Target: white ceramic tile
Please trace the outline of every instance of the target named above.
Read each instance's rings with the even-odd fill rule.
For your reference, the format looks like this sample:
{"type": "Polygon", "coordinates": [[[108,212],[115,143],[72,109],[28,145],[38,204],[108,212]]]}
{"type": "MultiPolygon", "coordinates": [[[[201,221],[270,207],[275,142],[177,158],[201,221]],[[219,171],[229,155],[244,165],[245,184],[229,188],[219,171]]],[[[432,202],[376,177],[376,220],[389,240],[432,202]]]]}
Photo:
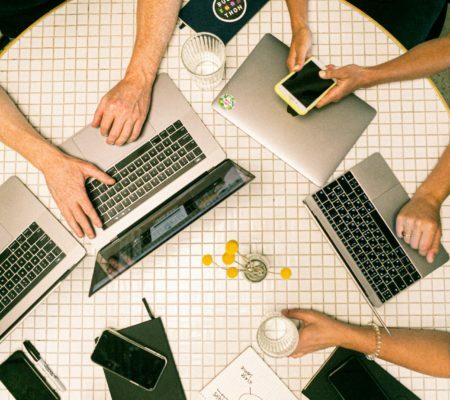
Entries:
{"type": "MultiPolygon", "coordinates": [[[[160,68],[172,77],[231,158],[257,175],[255,181],[178,235],[92,298],[88,297],[94,254],[91,246],[85,242],[89,255],[67,280],[21,324],[0,346],[1,360],[18,347],[25,338],[33,340],[69,388],[66,399],[110,399],[102,371],[88,360],[95,338],[106,326],[124,327],[147,318],[140,300],[145,295],[155,313],[163,317],[188,398],[194,399],[196,393],[245,347],[255,343],[255,332],[264,314],[285,307],[313,307],[354,323],[367,323],[372,319],[371,312],[331,248],[302,205],[302,199],[316,188],[303,177],[212,110],[209,104],[221,88],[203,93],[194,86],[179,60],[180,47],[192,32],[188,29],[176,30],[160,68]],[[276,269],[287,264],[294,270],[290,282],[281,281],[275,274],[260,284],[251,285],[241,277],[233,281],[227,280],[223,270],[201,267],[201,254],[214,251],[219,262],[225,240],[239,239],[243,252],[263,251],[276,269]]],[[[57,144],[90,122],[100,97],[122,76],[131,54],[135,27],[135,0],[73,0],[50,15],[22,37],[0,60],[0,80],[35,126],[57,144]]],[[[447,113],[427,80],[384,85],[357,92],[379,111],[373,122],[336,171],[335,176],[376,151],[381,151],[410,194],[432,168],[448,142],[449,122],[447,113]]],[[[370,65],[383,62],[400,54],[398,47],[381,31],[347,6],[331,0],[310,1],[311,27],[314,33],[314,54],[339,66],[351,62],[370,65]]],[[[450,328],[450,267],[445,266],[380,309],[389,325],[443,329],[450,328]]],[[[227,46],[226,80],[230,78],[265,32],[272,32],[289,44],[291,36],[287,8],[282,0],[272,0],[227,46]]],[[[60,213],[46,188],[43,176],[11,150],[0,145],[0,182],[16,173],[60,219],[60,213]]],[[[323,351],[297,360],[266,360],[297,395],[330,352],[323,351]]],[[[423,399],[448,399],[449,381],[431,378],[382,362],[380,363],[423,399]]],[[[449,247],[450,207],[447,201],[442,210],[445,246],[449,247]]]]}

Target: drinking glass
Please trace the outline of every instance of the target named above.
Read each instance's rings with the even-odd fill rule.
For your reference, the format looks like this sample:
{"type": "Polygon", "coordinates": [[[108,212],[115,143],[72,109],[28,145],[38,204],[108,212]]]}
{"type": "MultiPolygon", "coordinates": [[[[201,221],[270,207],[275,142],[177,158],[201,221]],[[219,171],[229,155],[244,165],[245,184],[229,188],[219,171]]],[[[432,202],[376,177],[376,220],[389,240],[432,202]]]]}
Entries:
{"type": "Polygon", "coordinates": [[[298,345],[299,337],[297,324],[290,319],[284,316],[280,313],[273,313],[266,319],[262,323],[258,329],[257,334],[257,342],[262,351],[268,355],[275,358],[284,357],[291,355],[298,345]]]}
{"type": "Polygon", "coordinates": [[[218,85],[222,80],[224,71],[225,59],[225,46],[221,39],[215,35],[210,33],[203,32],[195,35],[188,39],[183,45],[181,52],[181,58],[184,66],[192,75],[194,81],[200,89],[212,89],[218,85]]]}

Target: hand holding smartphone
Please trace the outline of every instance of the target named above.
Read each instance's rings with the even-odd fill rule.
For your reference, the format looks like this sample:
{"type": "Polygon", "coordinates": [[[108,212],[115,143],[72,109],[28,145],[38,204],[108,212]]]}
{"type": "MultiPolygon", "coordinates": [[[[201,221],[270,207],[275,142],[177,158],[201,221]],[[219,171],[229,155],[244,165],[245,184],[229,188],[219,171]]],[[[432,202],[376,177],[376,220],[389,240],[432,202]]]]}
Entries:
{"type": "Polygon", "coordinates": [[[336,85],[336,79],[320,79],[319,72],[327,67],[317,59],[311,56],[305,63],[302,69],[297,72],[293,72],[289,74],[279,82],[274,87],[276,93],[292,108],[299,114],[304,115],[308,113],[332,87],[336,85]]]}
{"type": "Polygon", "coordinates": [[[107,329],[101,335],[91,356],[91,360],[102,367],[122,377],[127,379],[132,383],[142,388],[150,391],[155,389],[167,364],[167,359],[162,355],[132,340],[112,329],[107,329]]]}

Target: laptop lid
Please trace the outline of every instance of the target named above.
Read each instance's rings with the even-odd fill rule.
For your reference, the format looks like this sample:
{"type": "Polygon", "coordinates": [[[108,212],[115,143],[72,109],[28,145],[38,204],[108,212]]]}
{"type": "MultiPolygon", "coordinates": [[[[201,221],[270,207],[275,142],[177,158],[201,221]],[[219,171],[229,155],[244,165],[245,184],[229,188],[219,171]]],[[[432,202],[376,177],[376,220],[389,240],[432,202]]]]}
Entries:
{"type": "Polygon", "coordinates": [[[320,110],[314,109],[304,116],[293,116],[287,112],[287,105],[274,91],[275,84],[288,73],[285,61],[289,50],[287,46],[270,34],[266,34],[213,102],[213,108],[253,138],[269,149],[319,187],[325,183],[369,124],[376,114],[374,109],[355,95],[351,95],[339,102],[328,106],[320,110]],[[224,103],[224,94],[234,96],[234,105],[224,103]]]}
{"type": "Polygon", "coordinates": [[[121,234],[118,238],[100,250],[97,256],[89,294],[91,296],[127,270],[136,263],[228,197],[254,179],[253,175],[233,162],[227,159],[211,171],[201,177],[196,181],[184,188],[174,196],[121,234]]]}

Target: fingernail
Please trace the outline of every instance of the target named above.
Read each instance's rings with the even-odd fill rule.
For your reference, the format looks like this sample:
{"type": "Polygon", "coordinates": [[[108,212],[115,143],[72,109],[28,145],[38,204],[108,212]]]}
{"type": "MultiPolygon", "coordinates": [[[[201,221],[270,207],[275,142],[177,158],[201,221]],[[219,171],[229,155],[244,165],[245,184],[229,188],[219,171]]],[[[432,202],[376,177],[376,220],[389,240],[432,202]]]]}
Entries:
{"type": "Polygon", "coordinates": [[[319,72],[319,76],[322,78],[326,78],[326,72],[322,70],[319,72]]]}
{"type": "Polygon", "coordinates": [[[300,69],[300,65],[296,64],[293,69],[294,71],[298,71],[300,69]]]}

